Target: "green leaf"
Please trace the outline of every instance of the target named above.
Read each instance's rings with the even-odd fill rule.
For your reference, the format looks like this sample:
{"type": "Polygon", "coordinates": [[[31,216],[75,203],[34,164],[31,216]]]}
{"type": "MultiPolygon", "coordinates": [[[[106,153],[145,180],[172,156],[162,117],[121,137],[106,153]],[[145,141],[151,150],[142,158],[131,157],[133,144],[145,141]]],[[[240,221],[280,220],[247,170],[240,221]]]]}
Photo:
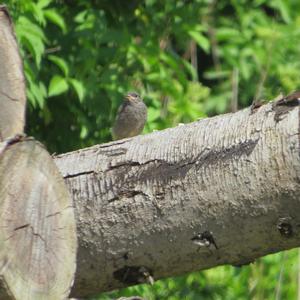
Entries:
{"type": "Polygon", "coordinates": [[[16,27],[22,32],[30,32],[30,33],[35,35],[39,38],[44,41],[46,41],[46,38],[42,28],[27,18],[27,17],[22,16],[20,17],[19,17],[16,23],[16,27]]]}
{"type": "Polygon", "coordinates": [[[230,71],[226,70],[219,71],[211,70],[204,73],[204,78],[210,80],[218,80],[228,78],[230,75],[230,71]]]}
{"type": "Polygon", "coordinates": [[[208,53],[210,48],[210,44],[208,38],[207,38],[202,34],[201,33],[196,31],[191,30],[187,32],[197,44],[207,53],[208,53]]]}
{"type": "Polygon", "coordinates": [[[16,33],[19,39],[23,45],[27,48],[34,58],[37,66],[38,68],[40,67],[41,59],[45,49],[45,46],[46,38],[41,28],[37,25],[33,23],[28,19],[22,16],[17,20],[16,25],[16,33]]]}
{"type": "Polygon", "coordinates": [[[275,0],[275,5],[278,8],[283,19],[286,23],[290,23],[291,21],[291,19],[289,11],[289,6],[288,8],[289,3],[287,1],[277,0],[276,2],[275,0]]]}
{"type": "Polygon", "coordinates": [[[147,121],[149,122],[153,122],[159,118],[160,116],[160,110],[156,109],[152,107],[149,107],[148,110],[148,116],[147,121]]]}
{"type": "Polygon", "coordinates": [[[88,13],[88,11],[87,10],[83,10],[74,17],[74,21],[77,23],[83,23],[85,20],[88,13]]]}
{"type": "Polygon", "coordinates": [[[183,60],[182,61],[182,62],[184,66],[191,76],[193,81],[197,80],[197,72],[193,66],[192,66],[190,62],[183,60]]]}
{"type": "Polygon", "coordinates": [[[25,46],[32,55],[33,56],[37,67],[40,68],[41,64],[42,55],[45,49],[44,45],[40,39],[39,39],[34,35],[30,33],[29,33],[26,35],[22,36],[21,40],[23,45],[25,46]]]}
{"type": "Polygon", "coordinates": [[[37,6],[41,8],[42,9],[48,6],[50,5],[48,4],[50,4],[52,0],[39,0],[37,4],[37,6]]]}
{"type": "Polygon", "coordinates": [[[71,84],[75,91],[81,103],[84,98],[85,93],[85,89],[83,83],[77,80],[78,79],[71,78],[73,79],[69,79],[70,84],[71,84]]]}
{"type": "Polygon", "coordinates": [[[46,21],[45,20],[44,14],[42,8],[38,6],[38,5],[34,3],[30,3],[29,8],[30,6],[30,10],[34,16],[37,21],[44,26],[46,21]]]}
{"type": "Polygon", "coordinates": [[[66,78],[69,74],[69,68],[67,62],[63,59],[55,55],[50,55],[49,54],[48,59],[51,61],[59,67],[64,74],[66,78]]]}
{"type": "Polygon", "coordinates": [[[86,126],[82,126],[80,134],[80,138],[83,139],[87,137],[88,133],[88,128],[86,126]]]}
{"type": "Polygon", "coordinates": [[[67,31],[66,25],[64,20],[62,16],[54,9],[48,9],[44,11],[44,13],[45,17],[54,24],[58,26],[58,27],[62,29],[63,33],[66,33],[67,31]]]}
{"type": "Polygon", "coordinates": [[[240,31],[234,28],[222,27],[220,28],[218,28],[216,32],[216,36],[219,41],[227,41],[231,39],[235,39],[240,37],[241,35],[240,31]]]}
{"type": "Polygon", "coordinates": [[[26,78],[27,84],[27,88],[26,90],[29,101],[34,108],[38,107],[37,106],[38,104],[39,108],[43,108],[47,94],[46,88],[43,82],[38,82],[38,80],[35,75],[30,68],[27,62],[25,60],[24,65],[24,71],[26,78]]]}
{"type": "Polygon", "coordinates": [[[66,79],[58,75],[54,75],[56,76],[53,76],[50,82],[48,92],[49,97],[56,96],[62,94],[67,91],[69,87],[66,79]]]}
{"type": "Polygon", "coordinates": [[[44,107],[45,99],[47,92],[46,94],[46,89],[43,83],[41,81],[38,85],[34,83],[33,82],[30,86],[30,89],[32,93],[35,98],[36,101],[40,108],[42,108],[44,107]]]}

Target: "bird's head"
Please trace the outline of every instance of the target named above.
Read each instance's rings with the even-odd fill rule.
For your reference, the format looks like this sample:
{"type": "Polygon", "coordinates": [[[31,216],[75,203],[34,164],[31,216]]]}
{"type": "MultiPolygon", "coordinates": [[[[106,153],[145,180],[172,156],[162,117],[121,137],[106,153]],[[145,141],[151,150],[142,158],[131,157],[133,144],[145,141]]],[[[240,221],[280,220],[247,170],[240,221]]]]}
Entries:
{"type": "Polygon", "coordinates": [[[129,94],[128,92],[124,98],[126,100],[130,102],[138,102],[142,101],[139,95],[135,92],[129,92],[129,94]]]}

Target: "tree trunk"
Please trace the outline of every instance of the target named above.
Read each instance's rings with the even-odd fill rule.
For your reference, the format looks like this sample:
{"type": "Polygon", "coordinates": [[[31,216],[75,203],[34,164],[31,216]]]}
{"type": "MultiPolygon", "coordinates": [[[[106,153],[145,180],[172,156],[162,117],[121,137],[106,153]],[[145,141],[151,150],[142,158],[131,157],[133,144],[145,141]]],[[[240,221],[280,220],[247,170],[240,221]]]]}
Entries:
{"type": "Polygon", "coordinates": [[[76,278],[71,295],[80,297],[152,280],[225,264],[238,265],[247,264],[264,255],[300,246],[300,219],[299,106],[297,97],[288,97],[270,104],[245,110],[204,120],[146,135],[96,146],[57,156],[55,160],[65,180],[74,201],[79,243],[76,278]]]}
{"type": "Polygon", "coordinates": [[[42,145],[32,139],[24,138],[17,138],[0,144],[0,212],[1,216],[0,221],[0,300],[12,299],[33,300],[51,299],[55,300],[64,299],[68,296],[74,277],[76,262],[76,231],[74,213],[72,201],[63,181],[51,157],[42,145]]]}
{"type": "Polygon", "coordinates": [[[6,138],[14,136],[23,132],[26,100],[25,87],[25,81],[23,73],[22,63],[19,55],[17,42],[15,37],[11,20],[5,6],[0,6],[0,142],[6,139],[6,138]]]}

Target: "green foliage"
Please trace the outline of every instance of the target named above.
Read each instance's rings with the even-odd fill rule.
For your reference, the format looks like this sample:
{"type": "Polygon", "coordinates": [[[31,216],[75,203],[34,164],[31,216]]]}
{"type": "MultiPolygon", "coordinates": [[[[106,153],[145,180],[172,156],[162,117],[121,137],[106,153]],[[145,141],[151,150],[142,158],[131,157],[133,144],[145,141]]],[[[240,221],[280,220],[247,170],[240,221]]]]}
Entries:
{"type": "Polygon", "coordinates": [[[254,263],[240,268],[228,266],[223,266],[205,271],[192,273],[188,275],[165,280],[159,280],[152,286],[146,284],[132,287],[122,290],[116,292],[106,293],[94,299],[103,300],[109,300],[124,296],[137,295],[143,296],[148,300],[158,300],[162,299],[175,300],[183,299],[188,300],[202,299],[209,300],[239,300],[250,299],[255,300],[292,299],[296,299],[297,291],[298,266],[297,262],[299,259],[299,250],[297,249],[285,252],[267,256],[258,260],[254,263]]]}
{"type": "MultiPolygon", "coordinates": [[[[271,99],[281,92],[287,93],[300,88],[300,79],[298,75],[300,50],[298,43],[300,36],[300,2],[296,0],[285,1],[281,0],[219,0],[170,0],[166,1],[152,0],[132,1],[110,0],[77,1],[47,0],[6,0],[13,18],[23,60],[27,86],[28,105],[27,132],[46,144],[51,151],[63,152],[109,141],[111,124],[124,93],[134,89],[142,95],[148,107],[148,120],[145,132],[171,127],[181,122],[190,122],[199,118],[229,111],[232,94],[232,76],[234,69],[239,71],[239,108],[250,105],[254,97],[271,99]],[[193,44],[197,45],[197,55],[191,51],[193,44]]],[[[273,299],[281,266],[285,265],[281,291],[281,299],[294,299],[296,294],[296,251],[287,252],[284,263],[281,254],[267,257],[250,266],[239,269],[226,266],[173,279],[160,280],[152,287],[141,285],[116,293],[102,295],[99,299],[109,299],[118,295],[140,294],[150,299],[273,299]]]]}
{"type": "Polygon", "coordinates": [[[299,50],[298,46],[300,18],[298,14],[300,4],[296,1],[263,0],[249,1],[174,0],[164,1],[155,0],[133,1],[125,5],[121,0],[91,2],[82,0],[74,2],[56,0],[7,0],[13,16],[24,62],[28,91],[29,107],[28,132],[43,141],[52,151],[61,152],[111,140],[110,128],[123,94],[130,90],[136,90],[143,96],[149,108],[149,117],[145,132],[171,127],[181,122],[189,122],[199,118],[229,111],[232,94],[232,72],[237,68],[239,75],[239,107],[248,106],[255,97],[271,99],[281,92],[289,92],[299,87],[298,66],[299,50]],[[192,65],[191,41],[196,43],[198,65],[192,65]]]}
{"type": "Polygon", "coordinates": [[[60,152],[110,140],[110,127],[123,93],[129,90],[136,90],[142,94],[149,108],[149,118],[145,132],[173,126],[180,122],[189,122],[204,116],[229,111],[232,94],[232,73],[235,68],[239,71],[239,107],[248,106],[255,96],[269,98],[275,97],[280,91],[287,92],[296,89],[299,85],[297,58],[299,54],[297,43],[300,33],[298,29],[300,20],[297,13],[299,6],[298,1],[230,1],[157,1],[134,1],[124,6],[121,1],[78,1],[74,3],[50,0],[32,0],[14,1],[5,1],[11,7],[21,48],[28,87],[29,115],[28,131],[42,140],[54,151],[60,152]],[[198,69],[190,63],[191,52],[189,44],[192,40],[198,45],[198,69]],[[46,132],[49,125],[53,133],[46,132]]]}

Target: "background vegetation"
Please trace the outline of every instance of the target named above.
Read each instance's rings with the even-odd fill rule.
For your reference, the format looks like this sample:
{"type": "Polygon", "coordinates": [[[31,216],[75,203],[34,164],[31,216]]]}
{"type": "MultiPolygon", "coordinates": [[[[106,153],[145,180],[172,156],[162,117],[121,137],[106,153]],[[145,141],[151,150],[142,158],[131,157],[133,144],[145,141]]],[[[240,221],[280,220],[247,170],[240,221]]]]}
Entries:
{"type": "MultiPolygon", "coordinates": [[[[143,97],[149,109],[149,116],[145,132],[166,128],[207,116],[223,113],[249,106],[254,99],[272,99],[281,92],[287,93],[300,88],[299,68],[300,8],[300,0],[165,0],[133,0],[129,1],[115,0],[64,0],[1,0],[8,5],[15,23],[15,28],[21,51],[27,83],[28,108],[27,117],[27,133],[45,143],[50,151],[60,153],[111,140],[110,128],[123,94],[130,90],[138,91],[143,97]]],[[[142,285],[117,292],[101,295],[98,299],[110,299],[122,295],[142,295],[149,299],[296,299],[298,266],[296,250],[266,257],[247,267],[237,268],[226,266],[173,279],[159,280],[153,287],[142,285]]]]}

